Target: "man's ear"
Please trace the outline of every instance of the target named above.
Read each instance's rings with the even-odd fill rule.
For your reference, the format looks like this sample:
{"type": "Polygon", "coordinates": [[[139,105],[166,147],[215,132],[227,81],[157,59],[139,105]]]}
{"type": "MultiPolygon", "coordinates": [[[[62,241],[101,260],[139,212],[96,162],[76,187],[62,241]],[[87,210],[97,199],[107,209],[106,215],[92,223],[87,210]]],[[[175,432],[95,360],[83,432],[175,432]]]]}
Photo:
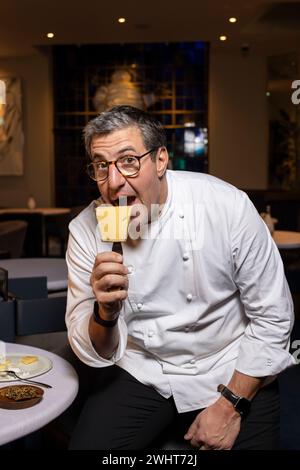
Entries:
{"type": "Polygon", "coordinates": [[[169,158],[167,149],[165,148],[167,147],[160,147],[157,153],[156,158],[156,168],[158,177],[161,178],[165,174],[167,167],[169,158]]]}

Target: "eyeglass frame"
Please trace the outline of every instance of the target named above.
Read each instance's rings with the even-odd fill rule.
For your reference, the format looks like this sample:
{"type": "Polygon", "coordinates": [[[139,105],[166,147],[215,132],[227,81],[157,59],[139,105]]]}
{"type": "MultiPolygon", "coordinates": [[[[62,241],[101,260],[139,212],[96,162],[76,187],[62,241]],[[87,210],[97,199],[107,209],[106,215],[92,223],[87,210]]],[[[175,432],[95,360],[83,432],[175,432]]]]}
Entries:
{"type": "Polygon", "coordinates": [[[134,155],[127,155],[121,156],[115,160],[111,161],[103,161],[93,162],[93,161],[88,164],[87,163],[86,170],[88,175],[92,180],[97,182],[100,181],[104,181],[108,179],[109,173],[109,166],[110,164],[114,164],[116,168],[123,177],[127,178],[136,177],[139,173],[141,168],[141,164],[140,160],[144,157],[156,150],[157,150],[161,147],[154,147],[142,155],[138,156],[134,155]],[[123,175],[123,174],[119,168],[118,169],[117,163],[120,159],[126,157],[133,157],[137,159],[139,164],[139,168],[138,169],[134,174],[130,175],[123,175]],[[108,172],[106,177],[102,179],[96,179],[91,176],[89,172],[89,168],[94,167],[92,166],[96,163],[106,163],[107,165],[108,172]]]}

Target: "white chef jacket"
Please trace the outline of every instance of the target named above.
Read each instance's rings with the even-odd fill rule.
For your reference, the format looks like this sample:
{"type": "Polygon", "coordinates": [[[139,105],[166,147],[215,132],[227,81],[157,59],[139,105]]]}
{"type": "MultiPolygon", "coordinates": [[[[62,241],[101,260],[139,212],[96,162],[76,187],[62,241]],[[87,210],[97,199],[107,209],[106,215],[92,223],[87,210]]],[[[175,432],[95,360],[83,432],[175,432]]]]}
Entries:
{"type": "Polygon", "coordinates": [[[93,347],[87,330],[95,299],[90,282],[90,278],[97,253],[111,250],[112,244],[102,242],[95,215],[94,201],[71,222],[67,256],[69,283],[66,319],[70,344],[77,356],[91,367],[103,367],[115,364],[126,370],[143,383],[153,387],[166,398],[173,396],[178,411],[183,412],[204,408],[214,403],[219,396],[217,386],[221,383],[227,384],[235,369],[245,374],[256,377],[273,376],[295,363],[294,359],[289,353],[289,338],[293,323],[293,307],[279,252],[267,228],[246,194],[229,184],[209,175],[204,174],[167,170],[168,196],[160,217],[150,224],[148,238],[141,239],[137,246],[131,247],[123,243],[124,264],[128,267],[129,291],[118,321],[119,341],[117,350],[110,360],[100,357],[93,347]]]}

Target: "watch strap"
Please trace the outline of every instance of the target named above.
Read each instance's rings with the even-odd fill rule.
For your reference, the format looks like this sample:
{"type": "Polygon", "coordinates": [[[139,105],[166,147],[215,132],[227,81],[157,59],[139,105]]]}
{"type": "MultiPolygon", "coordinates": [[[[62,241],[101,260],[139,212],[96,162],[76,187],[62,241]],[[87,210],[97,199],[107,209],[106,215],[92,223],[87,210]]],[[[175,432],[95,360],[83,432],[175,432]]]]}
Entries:
{"type": "Polygon", "coordinates": [[[104,327],[109,328],[113,327],[117,324],[118,320],[118,317],[117,317],[113,320],[105,320],[102,318],[101,317],[99,311],[99,305],[97,301],[94,302],[93,314],[93,318],[96,323],[104,327]]]}
{"type": "Polygon", "coordinates": [[[222,384],[220,384],[217,389],[227,400],[231,402],[235,409],[239,412],[242,417],[244,417],[249,413],[251,406],[251,401],[247,399],[244,397],[239,396],[233,393],[229,388],[222,384]]]}
{"type": "Polygon", "coordinates": [[[240,398],[239,396],[235,394],[223,384],[220,384],[218,387],[218,391],[227,399],[234,405],[237,403],[240,398]]]}

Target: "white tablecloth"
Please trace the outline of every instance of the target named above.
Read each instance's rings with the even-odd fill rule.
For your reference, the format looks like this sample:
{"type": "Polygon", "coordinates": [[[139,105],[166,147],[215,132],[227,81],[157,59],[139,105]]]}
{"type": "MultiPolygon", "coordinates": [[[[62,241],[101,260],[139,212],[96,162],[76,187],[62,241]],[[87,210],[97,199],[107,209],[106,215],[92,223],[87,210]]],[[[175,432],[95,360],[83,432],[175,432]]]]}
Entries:
{"type": "MultiPolygon", "coordinates": [[[[37,404],[27,409],[13,410],[4,409],[0,408],[0,445],[7,443],[29,434],[41,428],[65,411],[71,404],[75,398],[78,391],[78,377],[73,367],[66,361],[60,357],[50,352],[34,347],[17,344],[7,343],[6,346],[8,354],[19,353],[26,355],[40,355],[45,356],[51,360],[53,365],[52,369],[44,374],[32,379],[52,385],[52,389],[44,388],[44,392],[43,399],[37,404]]],[[[20,383],[25,384],[25,382],[1,382],[0,386],[6,386],[20,383]]]]}
{"type": "Polygon", "coordinates": [[[8,271],[8,277],[12,279],[17,278],[47,276],[47,287],[49,292],[67,289],[67,279],[68,275],[66,261],[62,258],[18,258],[14,259],[0,260],[0,266],[8,271]]]}

